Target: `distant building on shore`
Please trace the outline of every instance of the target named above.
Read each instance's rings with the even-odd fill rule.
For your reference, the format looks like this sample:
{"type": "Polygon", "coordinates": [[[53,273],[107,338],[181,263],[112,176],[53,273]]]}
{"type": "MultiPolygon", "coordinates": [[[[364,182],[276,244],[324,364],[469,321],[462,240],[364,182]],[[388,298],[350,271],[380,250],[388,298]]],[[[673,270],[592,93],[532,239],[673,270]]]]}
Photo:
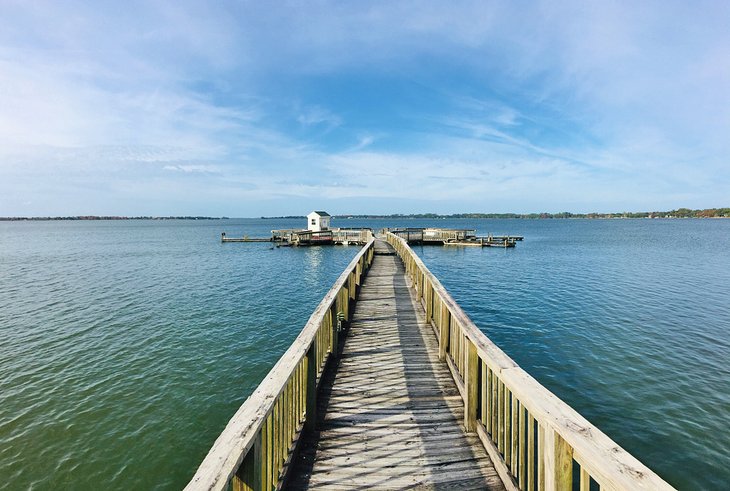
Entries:
{"type": "Polygon", "coordinates": [[[308,225],[307,229],[310,231],[317,232],[329,230],[330,226],[330,222],[331,216],[327,212],[323,211],[312,211],[307,217],[307,221],[308,225]]]}

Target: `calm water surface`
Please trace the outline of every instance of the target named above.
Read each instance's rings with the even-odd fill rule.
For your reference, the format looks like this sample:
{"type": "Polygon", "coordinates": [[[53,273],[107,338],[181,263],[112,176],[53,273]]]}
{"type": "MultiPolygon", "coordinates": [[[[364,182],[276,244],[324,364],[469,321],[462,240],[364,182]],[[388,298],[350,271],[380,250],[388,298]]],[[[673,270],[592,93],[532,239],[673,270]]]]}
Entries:
{"type": "MultiPolygon", "coordinates": [[[[228,419],[294,339],[317,303],[358,249],[353,247],[271,249],[270,244],[220,244],[218,234],[265,236],[271,228],[296,228],[301,221],[230,220],[226,221],[64,222],[0,223],[0,489],[48,488],[97,489],[100,482],[113,489],[179,489],[185,484],[228,419]]],[[[526,235],[515,250],[427,247],[417,252],[479,326],[526,370],[666,479],[681,489],[726,489],[730,478],[730,295],[730,220],[634,221],[403,220],[409,226],[438,225],[526,235]]],[[[336,225],[380,227],[398,222],[347,220],[336,225]]]]}

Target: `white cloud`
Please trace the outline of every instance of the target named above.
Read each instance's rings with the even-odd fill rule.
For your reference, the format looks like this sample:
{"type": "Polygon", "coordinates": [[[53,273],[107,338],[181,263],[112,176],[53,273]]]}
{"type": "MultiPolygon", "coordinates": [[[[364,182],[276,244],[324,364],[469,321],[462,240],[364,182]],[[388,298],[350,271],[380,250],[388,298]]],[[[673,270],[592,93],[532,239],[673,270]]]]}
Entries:
{"type": "Polygon", "coordinates": [[[34,193],[44,193],[47,203],[63,185],[76,190],[118,185],[120,203],[134,185],[151,179],[172,194],[195,179],[207,189],[190,195],[223,194],[249,200],[275,195],[306,197],[316,192],[329,199],[356,197],[469,200],[486,205],[520,194],[554,200],[590,202],[591,195],[607,201],[638,193],[651,204],[669,196],[694,196],[693,203],[720,201],[730,194],[726,172],[730,150],[730,57],[730,32],[726,27],[730,4],[689,5],[679,2],[617,2],[587,5],[579,2],[539,2],[527,10],[523,4],[500,2],[400,2],[282,4],[165,2],[130,4],[124,9],[99,5],[6,2],[0,8],[0,195],[23,190],[29,199],[0,202],[0,214],[11,207],[33,213],[34,193]],[[426,107],[405,97],[365,105],[347,83],[373,76],[372,91],[396,81],[431,86],[438,104],[426,107]],[[320,82],[333,80],[335,93],[309,97],[320,82]],[[306,176],[325,168],[330,174],[323,183],[309,182],[306,176]],[[393,113],[411,115],[407,129],[388,119],[393,113]]]}

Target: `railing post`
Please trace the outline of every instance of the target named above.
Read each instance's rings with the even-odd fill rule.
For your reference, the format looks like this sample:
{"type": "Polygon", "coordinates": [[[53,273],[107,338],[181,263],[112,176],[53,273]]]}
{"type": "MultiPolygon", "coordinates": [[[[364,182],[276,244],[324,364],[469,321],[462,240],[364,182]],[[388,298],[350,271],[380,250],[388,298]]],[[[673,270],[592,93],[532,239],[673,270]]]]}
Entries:
{"type": "Polygon", "coordinates": [[[317,372],[316,353],[316,343],[313,342],[306,354],[305,367],[307,375],[306,388],[306,410],[305,429],[308,431],[314,431],[316,427],[316,395],[317,390],[316,383],[317,372]]]}
{"type": "Polygon", "coordinates": [[[572,489],[572,449],[568,443],[556,432],[551,428],[544,428],[542,447],[545,491],[567,491],[572,489]]]}
{"type": "Polygon", "coordinates": [[[466,377],[465,381],[466,389],[465,414],[464,413],[465,420],[464,424],[466,431],[474,431],[476,427],[478,388],[478,357],[476,347],[470,339],[466,337],[467,358],[466,377]]]}

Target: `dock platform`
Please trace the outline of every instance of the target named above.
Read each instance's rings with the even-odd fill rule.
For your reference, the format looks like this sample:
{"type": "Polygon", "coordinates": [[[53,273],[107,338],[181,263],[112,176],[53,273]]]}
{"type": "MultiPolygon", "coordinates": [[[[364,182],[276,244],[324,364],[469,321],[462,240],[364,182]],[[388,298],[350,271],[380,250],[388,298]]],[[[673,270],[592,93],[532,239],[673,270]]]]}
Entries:
{"type": "Polygon", "coordinates": [[[430,245],[487,247],[515,248],[516,242],[524,240],[524,236],[500,235],[496,235],[490,234],[486,236],[477,236],[475,230],[471,229],[424,228],[411,228],[386,229],[386,231],[403,239],[409,244],[430,245]]]}

